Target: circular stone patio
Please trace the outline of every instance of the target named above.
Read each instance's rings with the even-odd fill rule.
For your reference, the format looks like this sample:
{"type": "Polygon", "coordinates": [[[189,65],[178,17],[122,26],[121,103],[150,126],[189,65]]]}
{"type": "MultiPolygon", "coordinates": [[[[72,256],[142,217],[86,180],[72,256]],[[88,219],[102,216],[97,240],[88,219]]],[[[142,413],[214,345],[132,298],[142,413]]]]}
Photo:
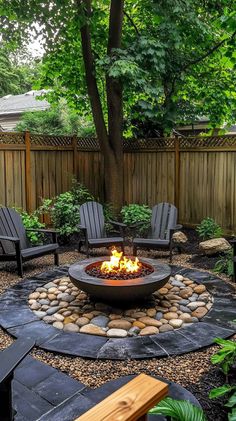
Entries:
{"type": "Polygon", "coordinates": [[[172,279],[166,291],[159,290],[152,299],[148,301],[140,308],[121,310],[123,314],[116,314],[113,309],[107,309],[104,316],[104,307],[96,310],[96,304],[104,305],[104,303],[89,303],[86,294],[74,290],[67,278],[68,267],[56,269],[24,280],[6,291],[0,298],[0,325],[15,337],[30,337],[36,339],[36,345],[45,350],[71,355],[97,359],[137,359],[177,355],[196,350],[212,344],[216,337],[228,338],[236,332],[235,315],[235,308],[236,300],[235,291],[233,287],[210,273],[172,266],[172,279]],[[83,328],[92,324],[90,320],[103,315],[103,323],[107,322],[105,327],[97,326],[103,333],[95,334],[87,334],[83,328]],[[120,320],[126,321],[126,329],[122,329],[124,337],[109,337],[116,336],[113,331],[109,336],[109,330],[120,328],[112,326],[120,320]],[[79,318],[85,318],[89,321],[83,327],[76,323],[79,318]],[[148,325],[149,319],[157,320],[159,326],[148,325]],[[77,325],[76,331],[71,332],[66,325],[77,325]],[[67,323],[62,323],[66,317],[71,317],[74,313],[76,320],[69,319],[67,323]],[[69,307],[75,307],[71,314],[65,314],[69,307]],[[55,321],[52,316],[59,313],[62,317],[55,321]],[[187,323],[189,316],[180,317],[184,314],[188,314],[193,320],[187,323]],[[38,317],[49,317],[47,323],[38,317]],[[65,308],[58,306],[63,302],[67,303],[65,308]],[[176,299],[177,291],[180,296],[181,300],[176,299]],[[76,297],[68,301],[64,297],[76,297]],[[141,322],[141,326],[135,326],[135,322],[141,322]],[[50,310],[54,307],[59,307],[56,311],[50,310]],[[135,327],[139,329],[134,331],[128,332],[135,327]],[[60,298],[57,294],[67,294],[60,298]],[[196,302],[202,302],[201,306],[197,306],[196,302]],[[138,313],[135,318],[132,310],[138,313]],[[51,307],[48,302],[55,302],[51,307]],[[171,326],[165,331],[166,325],[171,326]],[[29,309],[29,303],[34,309],[29,309]],[[48,294],[52,294],[50,301],[48,294]],[[45,313],[40,315],[37,311],[45,313]],[[53,292],[50,288],[56,288],[53,292]],[[74,310],[80,311],[75,314],[74,310]],[[56,323],[61,322],[63,326],[56,323]],[[130,310],[129,314],[124,313],[130,310]]]}
{"type": "MultiPolygon", "coordinates": [[[[158,290],[140,303],[120,308],[119,304],[114,304],[91,300],[88,294],[80,290],[72,284],[68,277],[59,278],[46,284],[42,287],[37,287],[35,291],[29,295],[29,306],[40,319],[56,328],[65,332],[83,333],[116,338],[142,336],[152,335],[169,331],[186,326],[190,323],[199,323],[201,319],[211,309],[213,300],[211,295],[207,291],[205,285],[200,285],[186,277],[176,274],[175,277],[171,277],[164,287],[158,290]]],[[[117,296],[119,298],[119,290],[116,290],[117,296]]]]}

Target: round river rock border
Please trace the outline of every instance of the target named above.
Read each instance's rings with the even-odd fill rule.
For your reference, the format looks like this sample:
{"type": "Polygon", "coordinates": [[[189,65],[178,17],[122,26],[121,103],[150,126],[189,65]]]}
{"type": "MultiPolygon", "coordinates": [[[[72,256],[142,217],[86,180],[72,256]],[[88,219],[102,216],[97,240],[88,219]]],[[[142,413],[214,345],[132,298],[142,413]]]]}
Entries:
{"type": "Polygon", "coordinates": [[[172,275],[180,274],[193,280],[197,283],[205,285],[209,293],[213,296],[214,300],[212,308],[199,322],[176,330],[149,336],[144,336],[121,338],[110,338],[80,333],[63,332],[40,320],[28,307],[28,295],[37,288],[54,279],[67,275],[69,266],[56,269],[25,279],[9,289],[0,296],[0,324],[7,332],[15,337],[29,337],[35,339],[37,346],[44,350],[64,354],[94,359],[122,360],[129,359],[139,359],[180,355],[188,352],[195,351],[212,344],[216,337],[227,338],[233,335],[236,331],[236,325],[233,321],[235,317],[236,299],[235,289],[229,284],[209,273],[181,267],[172,266],[172,275]]]}

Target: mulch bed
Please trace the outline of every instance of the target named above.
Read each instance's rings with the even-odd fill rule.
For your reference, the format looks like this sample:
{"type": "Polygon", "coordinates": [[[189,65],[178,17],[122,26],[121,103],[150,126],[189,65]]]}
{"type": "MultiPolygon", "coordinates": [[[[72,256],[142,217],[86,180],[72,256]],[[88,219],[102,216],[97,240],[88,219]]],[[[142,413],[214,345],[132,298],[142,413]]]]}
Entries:
{"type": "MultiPolygon", "coordinates": [[[[88,360],[77,357],[75,358],[62,356],[36,349],[32,351],[32,356],[56,368],[81,381],[90,387],[95,388],[110,380],[129,374],[138,374],[142,372],[148,374],[155,374],[161,376],[178,383],[186,388],[193,393],[200,402],[206,414],[208,420],[212,420],[222,421],[227,419],[227,414],[221,400],[217,400],[211,401],[208,397],[209,391],[213,388],[222,385],[224,381],[224,377],[218,368],[212,366],[210,359],[211,355],[217,350],[217,346],[211,346],[204,350],[175,357],[137,361],[138,360],[126,361],[114,361],[88,360]]],[[[18,278],[15,269],[15,263],[0,264],[0,295],[6,289],[18,282],[18,278]]],[[[53,260],[53,256],[46,256],[25,264],[25,277],[29,277],[34,274],[39,273],[52,268],[53,260]]],[[[204,264],[200,258],[197,262],[191,262],[192,256],[189,249],[184,254],[174,256],[173,264],[189,267],[196,267],[199,269],[205,269],[204,264]]],[[[60,259],[60,264],[73,263],[84,257],[84,255],[79,255],[74,251],[66,251],[61,254],[60,259]]],[[[0,328],[0,349],[3,349],[12,343],[12,338],[0,328]]],[[[161,260],[168,262],[162,253],[154,252],[143,253],[143,256],[155,258],[162,256],[161,260]]],[[[98,255],[105,255],[104,250],[99,250],[98,255]]],[[[230,280],[223,276],[223,279],[232,284],[230,280]]]]}

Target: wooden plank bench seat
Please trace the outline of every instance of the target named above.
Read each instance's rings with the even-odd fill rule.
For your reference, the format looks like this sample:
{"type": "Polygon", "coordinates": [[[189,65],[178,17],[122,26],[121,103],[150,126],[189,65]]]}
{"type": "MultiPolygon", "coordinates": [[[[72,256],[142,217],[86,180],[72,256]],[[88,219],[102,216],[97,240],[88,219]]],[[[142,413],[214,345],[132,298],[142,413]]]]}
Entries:
{"type": "Polygon", "coordinates": [[[147,412],[168,394],[168,386],[167,384],[145,374],[140,374],[122,387],[78,418],[74,421],[145,421],[147,412]]]}

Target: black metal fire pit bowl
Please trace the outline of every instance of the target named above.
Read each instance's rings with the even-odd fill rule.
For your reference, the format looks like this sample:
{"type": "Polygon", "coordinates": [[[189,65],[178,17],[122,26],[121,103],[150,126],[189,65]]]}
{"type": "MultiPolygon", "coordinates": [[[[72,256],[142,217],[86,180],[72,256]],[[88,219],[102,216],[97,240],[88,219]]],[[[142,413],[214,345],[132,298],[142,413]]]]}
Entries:
{"type": "Polygon", "coordinates": [[[100,301],[119,303],[119,307],[124,303],[137,301],[141,301],[157,290],[163,287],[168,281],[171,274],[171,267],[165,264],[156,262],[154,259],[139,259],[141,263],[145,263],[145,266],[150,266],[153,270],[153,272],[146,276],[130,279],[123,279],[119,280],[115,279],[106,279],[90,276],[86,271],[87,268],[98,262],[102,262],[108,259],[107,255],[106,257],[86,259],[73,265],[69,268],[69,277],[74,285],[100,301]]]}

